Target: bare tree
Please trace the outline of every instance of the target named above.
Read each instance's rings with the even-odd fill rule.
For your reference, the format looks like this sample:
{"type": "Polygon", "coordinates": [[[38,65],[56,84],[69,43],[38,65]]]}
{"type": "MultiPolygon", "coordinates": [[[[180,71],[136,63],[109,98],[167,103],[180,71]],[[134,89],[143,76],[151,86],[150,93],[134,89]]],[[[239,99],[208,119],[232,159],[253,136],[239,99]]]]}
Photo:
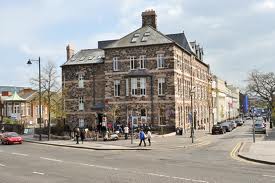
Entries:
{"type": "Polygon", "coordinates": [[[268,106],[271,111],[274,111],[274,107],[275,99],[274,94],[275,96],[275,76],[274,72],[262,73],[256,70],[253,71],[248,74],[248,81],[247,79],[248,84],[247,88],[249,93],[250,92],[253,96],[254,95],[261,97],[266,103],[267,101],[268,106]]]}
{"type": "MultiPolygon", "coordinates": [[[[51,120],[52,104],[56,104],[57,103],[52,103],[53,98],[56,97],[58,89],[60,88],[58,80],[59,76],[57,70],[57,68],[55,64],[51,62],[47,62],[47,64],[42,68],[41,75],[41,86],[43,101],[47,106],[48,108],[48,140],[50,137],[50,128],[51,120]]],[[[39,78],[37,77],[31,79],[31,84],[36,87],[39,86],[39,78]]]]}

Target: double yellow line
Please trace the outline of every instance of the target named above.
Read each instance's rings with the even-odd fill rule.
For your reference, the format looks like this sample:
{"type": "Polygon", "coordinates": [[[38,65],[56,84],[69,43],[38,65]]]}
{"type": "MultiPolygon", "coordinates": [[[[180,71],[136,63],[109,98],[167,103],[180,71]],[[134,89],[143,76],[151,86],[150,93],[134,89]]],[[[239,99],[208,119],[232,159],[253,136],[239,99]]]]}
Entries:
{"type": "Polygon", "coordinates": [[[230,154],[230,156],[234,159],[238,160],[239,160],[239,158],[237,159],[237,158],[236,154],[240,147],[241,147],[242,143],[243,142],[239,142],[233,149],[230,154]]]}
{"type": "Polygon", "coordinates": [[[240,142],[236,144],[236,145],[230,153],[231,158],[238,161],[246,163],[255,164],[259,165],[258,163],[250,161],[240,158],[237,154],[243,144],[244,143],[240,142]]]}

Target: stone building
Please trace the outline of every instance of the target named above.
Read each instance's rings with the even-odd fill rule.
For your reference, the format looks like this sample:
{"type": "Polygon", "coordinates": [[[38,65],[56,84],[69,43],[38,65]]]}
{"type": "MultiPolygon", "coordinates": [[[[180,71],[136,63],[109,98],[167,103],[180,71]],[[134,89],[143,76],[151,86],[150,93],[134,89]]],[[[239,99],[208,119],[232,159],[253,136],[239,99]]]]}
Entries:
{"type": "Polygon", "coordinates": [[[150,10],[142,13],[142,27],[119,39],[115,40],[98,41],[98,49],[91,49],[81,50],[75,54],[71,46],[67,46],[67,61],[62,66],[63,86],[65,93],[65,104],[67,117],[67,121],[81,127],[86,126],[93,127],[99,125],[105,125],[106,117],[108,123],[116,123],[140,125],[145,124],[156,127],[160,126],[164,126],[173,130],[177,127],[181,127],[186,130],[190,127],[188,119],[188,115],[191,111],[191,98],[190,91],[193,87],[195,91],[193,107],[194,111],[195,127],[198,128],[204,124],[209,123],[212,109],[209,102],[211,95],[208,88],[211,88],[209,77],[209,65],[203,62],[203,49],[195,42],[188,42],[184,33],[168,34],[166,35],[157,30],[156,11],[150,10]]]}

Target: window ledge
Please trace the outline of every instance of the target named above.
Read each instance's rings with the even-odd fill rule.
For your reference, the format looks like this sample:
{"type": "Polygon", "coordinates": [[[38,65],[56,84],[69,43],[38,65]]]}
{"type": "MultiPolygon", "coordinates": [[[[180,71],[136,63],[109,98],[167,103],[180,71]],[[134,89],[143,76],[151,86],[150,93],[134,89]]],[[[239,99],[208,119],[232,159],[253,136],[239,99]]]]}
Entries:
{"type": "Polygon", "coordinates": [[[164,97],[166,95],[164,94],[159,94],[158,96],[160,97],[164,97]]]}

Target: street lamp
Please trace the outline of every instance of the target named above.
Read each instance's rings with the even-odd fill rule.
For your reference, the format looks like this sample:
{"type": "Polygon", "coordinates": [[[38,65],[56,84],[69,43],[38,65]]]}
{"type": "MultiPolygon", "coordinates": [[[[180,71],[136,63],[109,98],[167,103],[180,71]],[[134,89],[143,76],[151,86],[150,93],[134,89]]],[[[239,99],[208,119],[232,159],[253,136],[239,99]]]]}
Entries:
{"type": "Polygon", "coordinates": [[[39,141],[41,141],[42,140],[41,131],[42,115],[41,112],[41,97],[42,99],[41,94],[41,69],[40,62],[40,58],[39,56],[38,60],[33,60],[29,59],[27,63],[29,65],[31,65],[33,61],[38,62],[39,68],[39,141]]]}
{"type": "Polygon", "coordinates": [[[194,143],[194,118],[193,103],[193,96],[195,93],[195,88],[194,86],[191,90],[190,88],[191,103],[191,133],[192,143],[194,143]]]}

